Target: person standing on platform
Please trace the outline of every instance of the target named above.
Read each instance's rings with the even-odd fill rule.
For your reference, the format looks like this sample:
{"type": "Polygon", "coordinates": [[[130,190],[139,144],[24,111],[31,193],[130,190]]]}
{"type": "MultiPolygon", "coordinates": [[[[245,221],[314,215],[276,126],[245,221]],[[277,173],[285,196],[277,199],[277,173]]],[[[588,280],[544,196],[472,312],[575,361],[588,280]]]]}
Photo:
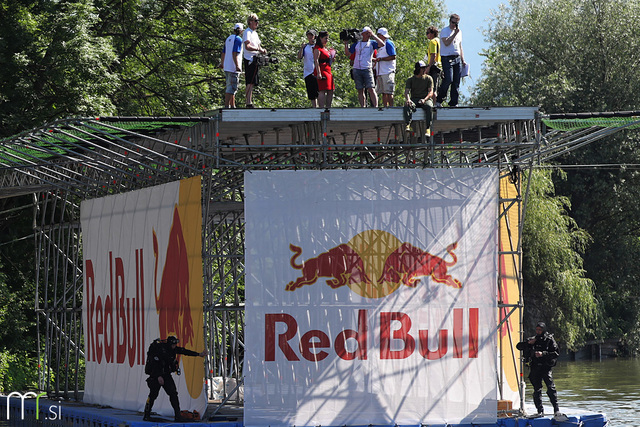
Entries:
{"type": "Polygon", "coordinates": [[[226,82],[225,99],[225,108],[236,108],[235,100],[235,96],[237,92],[239,75],[242,71],[241,59],[243,50],[242,39],[240,36],[244,28],[242,23],[236,23],[234,27],[234,33],[227,38],[223,47],[221,59],[221,65],[225,73],[226,82]]]}
{"type": "Polygon", "coordinates": [[[321,31],[317,37],[316,44],[314,51],[315,75],[317,79],[319,92],[318,101],[320,108],[330,109],[335,88],[331,67],[331,63],[332,59],[329,50],[326,48],[328,40],[328,31],[321,31]]]}
{"type": "Polygon", "coordinates": [[[427,27],[426,36],[429,41],[427,54],[424,60],[427,64],[427,72],[432,78],[434,85],[434,93],[438,91],[442,69],[440,47],[439,30],[433,26],[427,27]]]}
{"type": "Polygon", "coordinates": [[[543,415],[544,411],[541,397],[542,393],[542,387],[543,380],[547,388],[547,394],[553,407],[554,413],[557,418],[560,414],[558,404],[557,393],[552,375],[552,367],[556,365],[557,359],[559,356],[559,348],[552,334],[548,333],[544,322],[539,322],[535,329],[536,335],[524,341],[520,342],[516,345],[517,349],[523,352],[523,355],[530,367],[530,371],[529,378],[533,387],[533,400],[539,416],[543,415]]]}
{"type": "Polygon", "coordinates": [[[258,76],[259,66],[254,57],[258,54],[266,54],[267,50],[262,47],[257,31],[259,20],[256,14],[253,13],[248,16],[247,23],[247,28],[243,34],[244,56],[245,79],[246,87],[245,93],[246,97],[246,108],[254,108],[253,101],[253,88],[259,84],[259,80],[258,76]]]}
{"type": "Polygon", "coordinates": [[[298,51],[297,58],[303,61],[303,73],[308,99],[310,100],[312,108],[317,108],[317,101],[319,93],[318,85],[318,81],[314,73],[315,69],[314,56],[314,49],[317,35],[315,30],[310,29],[306,31],[306,35],[308,42],[303,44],[298,51]]]}
{"type": "Polygon", "coordinates": [[[362,40],[355,42],[349,48],[347,40],[344,41],[345,54],[349,57],[354,53],[353,76],[358,94],[359,103],[361,107],[366,107],[366,102],[365,89],[368,90],[373,107],[378,107],[378,102],[373,73],[373,58],[375,50],[384,46],[385,42],[372,32],[371,27],[365,26],[361,32],[362,40]]]}
{"type": "Polygon", "coordinates": [[[426,137],[430,136],[430,130],[433,114],[432,110],[434,94],[433,89],[433,80],[427,73],[427,64],[423,61],[419,61],[415,63],[413,76],[407,79],[405,87],[405,104],[403,109],[403,113],[406,125],[406,131],[411,131],[412,114],[416,111],[416,107],[422,108],[425,114],[426,130],[426,137]]]}
{"type": "Polygon", "coordinates": [[[377,30],[377,36],[386,43],[384,46],[378,49],[377,55],[373,60],[376,65],[376,89],[377,93],[382,94],[382,107],[392,107],[395,88],[396,60],[396,50],[395,45],[392,41],[386,28],[382,27],[377,30]]]}
{"type": "Polygon", "coordinates": [[[440,33],[441,47],[441,58],[444,77],[438,92],[436,106],[439,109],[446,98],[449,87],[451,87],[450,95],[450,99],[448,103],[448,107],[457,107],[459,99],[459,88],[461,76],[461,66],[465,65],[463,48],[462,47],[462,34],[459,28],[460,17],[456,14],[451,14],[449,20],[449,26],[442,29],[440,33]]]}
{"type": "Polygon", "coordinates": [[[149,375],[146,381],[150,391],[145,405],[143,419],[145,421],[149,421],[153,405],[159,394],[160,388],[163,388],[169,397],[171,405],[174,411],[175,421],[181,421],[181,413],[177,389],[174,381],[172,377],[173,372],[179,372],[178,362],[175,355],[179,354],[190,356],[197,356],[204,357],[209,353],[205,350],[199,353],[177,346],[179,340],[174,336],[170,336],[165,340],[156,339],[150,345],[147,354],[147,358],[145,366],[145,374],[149,375]]]}

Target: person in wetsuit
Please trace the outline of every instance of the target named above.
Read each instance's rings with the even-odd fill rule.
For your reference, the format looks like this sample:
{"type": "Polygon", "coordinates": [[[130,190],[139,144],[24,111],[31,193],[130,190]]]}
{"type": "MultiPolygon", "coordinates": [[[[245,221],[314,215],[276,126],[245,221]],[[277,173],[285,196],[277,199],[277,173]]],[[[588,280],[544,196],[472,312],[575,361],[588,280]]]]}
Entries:
{"type": "Polygon", "coordinates": [[[539,322],[536,327],[536,335],[524,341],[520,342],[516,345],[517,349],[522,351],[524,357],[530,367],[530,371],[529,378],[534,389],[533,398],[535,406],[539,415],[543,415],[544,411],[542,403],[542,387],[543,380],[547,388],[547,394],[553,407],[555,416],[560,414],[559,410],[556,390],[552,375],[552,368],[556,363],[559,356],[559,351],[558,346],[552,334],[546,331],[546,326],[544,322],[539,322]]]}
{"type": "Polygon", "coordinates": [[[181,418],[180,407],[176,385],[172,377],[173,372],[179,372],[179,363],[176,358],[177,354],[189,356],[197,356],[204,357],[207,353],[206,349],[200,353],[177,346],[179,340],[174,336],[170,336],[165,340],[156,339],[150,345],[147,354],[147,361],[145,365],[145,373],[149,376],[146,381],[150,391],[148,397],[144,410],[143,420],[149,421],[152,408],[155,401],[159,394],[160,388],[163,388],[169,397],[174,412],[175,420],[180,422],[181,418]]]}

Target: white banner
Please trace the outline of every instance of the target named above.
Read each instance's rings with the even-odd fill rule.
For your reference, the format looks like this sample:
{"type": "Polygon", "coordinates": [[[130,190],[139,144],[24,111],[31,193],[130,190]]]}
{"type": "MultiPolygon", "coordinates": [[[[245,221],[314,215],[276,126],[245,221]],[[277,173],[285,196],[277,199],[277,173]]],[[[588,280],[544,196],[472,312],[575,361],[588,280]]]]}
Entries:
{"type": "MultiPolygon", "coordinates": [[[[144,368],[148,346],[155,339],[174,335],[181,341],[178,345],[199,352],[204,349],[202,304],[201,183],[199,176],[178,182],[83,202],[81,208],[84,274],[83,321],[85,340],[86,372],[84,402],[142,411],[149,393],[144,368]]],[[[180,356],[182,376],[174,376],[182,409],[204,413],[207,401],[204,389],[203,358],[180,356]]],[[[174,416],[166,392],[161,390],[153,408],[158,414],[174,416]]]]}
{"type": "Polygon", "coordinates": [[[494,169],[430,169],[420,170],[246,172],[245,177],[246,258],[245,425],[278,425],[317,426],[470,423],[493,423],[496,419],[497,398],[496,319],[498,176],[494,169]]]}

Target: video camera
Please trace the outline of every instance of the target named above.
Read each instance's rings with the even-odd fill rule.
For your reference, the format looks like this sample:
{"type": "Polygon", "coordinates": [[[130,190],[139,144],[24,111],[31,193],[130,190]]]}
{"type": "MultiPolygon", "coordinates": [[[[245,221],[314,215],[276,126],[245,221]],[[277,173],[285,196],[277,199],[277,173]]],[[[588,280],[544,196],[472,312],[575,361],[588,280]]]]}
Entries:
{"type": "Polygon", "coordinates": [[[352,43],[355,43],[363,39],[360,30],[353,28],[351,29],[344,29],[340,32],[339,36],[341,41],[343,42],[348,41],[352,43]]]}
{"type": "Polygon", "coordinates": [[[258,66],[266,66],[270,64],[277,64],[280,60],[276,57],[272,56],[268,54],[257,54],[253,57],[258,66]]]}

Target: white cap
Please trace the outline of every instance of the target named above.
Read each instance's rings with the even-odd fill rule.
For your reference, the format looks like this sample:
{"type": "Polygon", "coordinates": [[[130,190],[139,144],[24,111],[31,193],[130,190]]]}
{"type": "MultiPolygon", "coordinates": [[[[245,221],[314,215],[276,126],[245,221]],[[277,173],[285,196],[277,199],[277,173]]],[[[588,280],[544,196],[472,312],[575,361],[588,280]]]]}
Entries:
{"type": "Polygon", "coordinates": [[[386,38],[390,38],[388,31],[385,27],[382,27],[377,30],[377,34],[379,34],[385,37],[386,38]]]}
{"type": "Polygon", "coordinates": [[[427,65],[424,61],[420,60],[419,62],[418,60],[418,63],[421,68],[426,67],[427,67],[427,65]]]}
{"type": "Polygon", "coordinates": [[[234,30],[237,30],[238,29],[242,31],[244,30],[244,27],[242,23],[236,23],[234,27],[234,30]]]}
{"type": "Polygon", "coordinates": [[[371,28],[367,26],[366,26],[362,29],[361,33],[370,32],[372,32],[371,28]]]}

